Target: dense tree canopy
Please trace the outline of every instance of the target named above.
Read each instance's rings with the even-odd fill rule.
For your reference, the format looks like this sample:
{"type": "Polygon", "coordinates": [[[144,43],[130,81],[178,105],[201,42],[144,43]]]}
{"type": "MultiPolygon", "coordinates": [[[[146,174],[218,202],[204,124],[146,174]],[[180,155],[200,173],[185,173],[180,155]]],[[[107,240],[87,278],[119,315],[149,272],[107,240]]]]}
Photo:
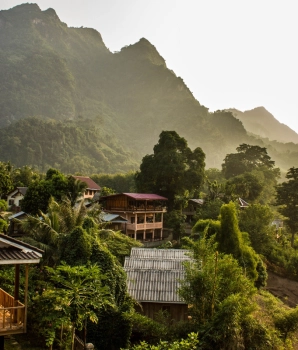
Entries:
{"type": "Polygon", "coordinates": [[[74,180],[73,176],[66,176],[57,170],[52,168],[47,171],[45,179],[38,181],[32,182],[29,186],[21,206],[23,211],[32,214],[37,214],[40,210],[46,213],[50,199],[50,197],[54,197],[60,203],[64,197],[69,199],[73,205],[78,197],[83,193],[87,186],[79,180],[74,180]]]}
{"type": "Polygon", "coordinates": [[[259,202],[262,204],[266,204],[272,202],[274,198],[275,187],[280,176],[280,169],[273,167],[275,163],[267,153],[266,148],[254,145],[242,144],[237,149],[237,153],[228,154],[225,158],[222,167],[222,173],[227,180],[226,193],[229,199],[233,199],[240,197],[251,202],[259,202]]]}
{"type": "Polygon", "coordinates": [[[232,199],[235,199],[239,197],[252,202],[259,198],[263,190],[263,186],[261,182],[258,177],[254,174],[250,172],[246,172],[242,174],[229,179],[226,183],[225,189],[226,195],[232,199]]]}
{"type": "Polygon", "coordinates": [[[280,206],[279,209],[280,213],[286,217],[286,221],[287,225],[290,229],[292,234],[292,247],[294,242],[294,236],[298,231],[298,168],[293,167],[288,170],[286,175],[287,181],[280,184],[276,187],[277,192],[276,197],[276,204],[280,206]]]}
{"type": "Polygon", "coordinates": [[[0,162],[0,197],[6,194],[13,188],[13,184],[11,178],[10,173],[12,169],[12,167],[10,163],[9,162],[5,163],[6,162],[0,162]]]}
{"type": "Polygon", "coordinates": [[[187,142],[184,138],[179,136],[175,131],[163,131],[160,135],[159,141],[154,147],[154,154],[145,156],[142,161],[139,172],[136,175],[136,185],[139,192],[157,193],[166,197],[169,199],[169,207],[173,207],[176,195],[184,195],[185,191],[194,192],[198,192],[203,182],[204,177],[205,155],[201,148],[197,148],[193,151],[188,147],[187,142]]]}
{"type": "Polygon", "coordinates": [[[267,153],[266,148],[254,145],[242,144],[236,148],[238,153],[233,153],[226,156],[222,165],[222,169],[224,176],[228,179],[235,176],[258,169],[273,169],[275,162],[271,160],[270,156],[267,153]]]}

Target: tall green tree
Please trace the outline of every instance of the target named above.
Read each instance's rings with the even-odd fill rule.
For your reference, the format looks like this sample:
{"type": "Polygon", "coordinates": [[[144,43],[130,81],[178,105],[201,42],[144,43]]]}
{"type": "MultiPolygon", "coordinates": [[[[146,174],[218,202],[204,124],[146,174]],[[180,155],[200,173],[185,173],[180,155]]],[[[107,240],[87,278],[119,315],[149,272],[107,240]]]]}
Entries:
{"type": "Polygon", "coordinates": [[[272,224],[274,217],[272,209],[267,205],[253,204],[244,209],[239,211],[239,227],[242,232],[248,232],[251,244],[255,251],[259,254],[267,255],[271,249],[271,248],[274,243],[274,234],[275,228],[272,224]]]}
{"type": "Polygon", "coordinates": [[[47,213],[41,211],[35,216],[28,215],[25,220],[21,220],[13,219],[23,228],[21,229],[29,235],[25,238],[29,243],[42,249],[45,251],[42,261],[43,264],[51,266],[55,266],[59,262],[61,254],[61,249],[63,237],[73,231],[77,226],[81,226],[86,215],[86,209],[82,201],[79,206],[73,207],[69,199],[65,199],[60,203],[56,202],[51,196],[48,208],[47,213]]]}
{"type": "MultiPolygon", "coordinates": [[[[248,278],[244,276],[243,271],[236,260],[232,256],[217,252],[217,248],[212,237],[207,239],[204,235],[201,239],[194,241],[188,238],[184,238],[185,247],[193,251],[194,261],[186,265],[186,275],[179,293],[187,303],[191,306],[189,310],[191,314],[195,329],[199,331],[200,348],[205,349],[237,349],[244,348],[245,338],[244,325],[245,321],[252,313],[257,306],[252,302],[252,297],[256,291],[252,283],[248,278]]],[[[260,349],[265,349],[264,344],[260,344],[260,349]]]]}
{"type": "Polygon", "coordinates": [[[239,196],[249,201],[259,202],[262,204],[270,203],[274,198],[276,183],[277,185],[277,180],[280,176],[280,169],[274,167],[275,163],[267,153],[267,149],[259,146],[244,144],[242,144],[236,149],[238,153],[229,154],[226,156],[222,165],[222,172],[225,178],[228,180],[225,193],[229,199],[234,199],[235,196],[239,196]]]}
{"type": "Polygon", "coordinates": [[[244,198],[248,201],[253,201],[257,200],[260,196],[263,190],[263,186],[257,176],[250,172],[246,172],[236,176],[230,179],[226,182],[225,191],[226,197],[230,197],[231,200],[234,200],[239,197],[244,198]]]}
{"type": "Polygon", "coordinates": [[[286,181],[276,186],[276,205],[279,205],[278,209],[280,213],[286,217],[285,221],[288,227],[290,228],[292,236],[291,239],[291,245],[294,246],[294,241],[295,235],[298,231],[298,168],[293,167],[288,170],[286,177],[287,181],[286,181]]]}
{"type": "Polygon", "coordinates": [[[198,192],[202,185],[204,178],[205,156],[204,152],[199,147],[192,151],[188,146],[186,140],[178,135],[175,131],[162,131],[160,135],[158,143],[154,147],[154,154],[145,156],[142,161],[140,169],[136,174],[136,185],[139,192],[157,193],[168,198],[168,204],[170,209],[174,207],[175,195],[183,195],[187,190],[191,193],[198,192]]]}
{"type": "Polygon", "coordinates": [[[13,169],[12,174],[12,179],[14,187],[27,187],[34,181],[39,181],[42,177],[42,176],[37,170],[32,167],[25,165],[25,166],[13,169]]]}
{"type": "Polygon", "coordinates": [[[0,162],[0,199],[5,195],[11,190],[13,189],[13,183],[11,178],[12,164],[11,166],[10,162],[0,162]]]}
{"type": "Polygon", "coordinates": [[[232,254],[234,258],[238,260],[239,264],[243,267],[245,272],[252,280],[256,280],[258,276],[257,265],[259,260],[258,256],[252,248],[244,239],[239,227],[237,213],[235,205],[232,201],[228,204],[226,204],[221,207],[220,216],[221,227],[216,235],[216,239],[218,243],[218,247],[221,252],[228,254],[232,254]]]}
{"type": "Polygon", "coordinates": [[[256,146],[256,145],[241,144],[240,146],[236,148],[238,153],[233,153],[226,156],[222,165],[222,171],[226,179],[242,174],[246,172],[251,172],[252,170],[265,168],[268,169],[274,169],[275,162],[271,160],[271,157],[269,156],[265,147],[256,146]]]}
{"type": "Polygon", "coordinates": [[[61,202],[64,198],[68,198],[73,206],[76,202],[76,201],[81,195],[85,190],[87,186],[85,183],[75,179],[71,176],[66,176],[56,169],[51,168],[47,171],[45,179],[39,181],[35,181],[30,184],[21,205],[23,211],[33,215],[38,214],[39,211],[46,212],[51,198],[52,196],[56,201],[61,202]]]}

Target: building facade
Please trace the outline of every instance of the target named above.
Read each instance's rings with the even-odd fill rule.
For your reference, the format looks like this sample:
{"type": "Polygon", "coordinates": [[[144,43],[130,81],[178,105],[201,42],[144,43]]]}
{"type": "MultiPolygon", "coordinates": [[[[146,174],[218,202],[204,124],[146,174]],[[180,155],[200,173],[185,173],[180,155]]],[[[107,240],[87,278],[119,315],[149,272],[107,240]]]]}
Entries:
{"type": "Polygon", "coordinates": [[[111,213],[120,215],[128,221],[121,225],[121,230],[127,235],[135,240],[146,241],[161,240],[163,237],[163,216],[166,211],[167,198],[154,194],[124,193],[101,197],[100,200],[106,213],[111,213]]]}

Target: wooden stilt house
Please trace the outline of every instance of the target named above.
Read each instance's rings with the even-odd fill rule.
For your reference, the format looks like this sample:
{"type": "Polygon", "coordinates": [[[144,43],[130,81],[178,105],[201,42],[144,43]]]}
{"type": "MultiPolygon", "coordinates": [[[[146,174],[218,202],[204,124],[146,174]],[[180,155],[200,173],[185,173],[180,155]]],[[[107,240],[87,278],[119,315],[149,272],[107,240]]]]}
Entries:
{"type": "Polygon", "coordinates": [[[15,265],[14,295],[11,295],[2,289],[0,278],[0,350],[1,350],[1,342],[3,342],[3,336],[5,335],[21,333],[26,333],[27,311],[28,280],[29,264],[35,264],[39,263],[42,256],[43,251],[35,247],[3,234],[0,234],[0,265],[15,265]],[[19,296],[20,278],[20,265],[25,265],[25,276],[24,299],[21,303],[19,296]]]}

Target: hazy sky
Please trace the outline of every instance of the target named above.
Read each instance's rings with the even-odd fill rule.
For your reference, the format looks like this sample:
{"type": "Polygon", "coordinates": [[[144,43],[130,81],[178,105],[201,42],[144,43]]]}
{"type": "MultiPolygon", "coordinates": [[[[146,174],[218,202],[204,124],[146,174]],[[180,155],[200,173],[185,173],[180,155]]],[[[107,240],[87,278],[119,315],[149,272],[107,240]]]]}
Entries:
{"type": "MultiPolygon", "coordinates": [[[[101,34],[106,45],[111,51],[119,51],[123,46],[133,44],[143,37],[151,42],[166,61],[168,67],[181,77],[197,99],[212,111],[214,110],[234,107],[242,111],[263,106],[279,120],[298,132],[298,110],[297,106],[298,90],[298,39],[297,0],[203,0],[54,0],[36,0],[39,7],[44,10],[50,7],[55,10],[61,21],[72,27],[89,27],[97,29],[101,34]]],[[[0,0],[0,10],[8,9],[24,2],[15,0],[0,0]]]]}

